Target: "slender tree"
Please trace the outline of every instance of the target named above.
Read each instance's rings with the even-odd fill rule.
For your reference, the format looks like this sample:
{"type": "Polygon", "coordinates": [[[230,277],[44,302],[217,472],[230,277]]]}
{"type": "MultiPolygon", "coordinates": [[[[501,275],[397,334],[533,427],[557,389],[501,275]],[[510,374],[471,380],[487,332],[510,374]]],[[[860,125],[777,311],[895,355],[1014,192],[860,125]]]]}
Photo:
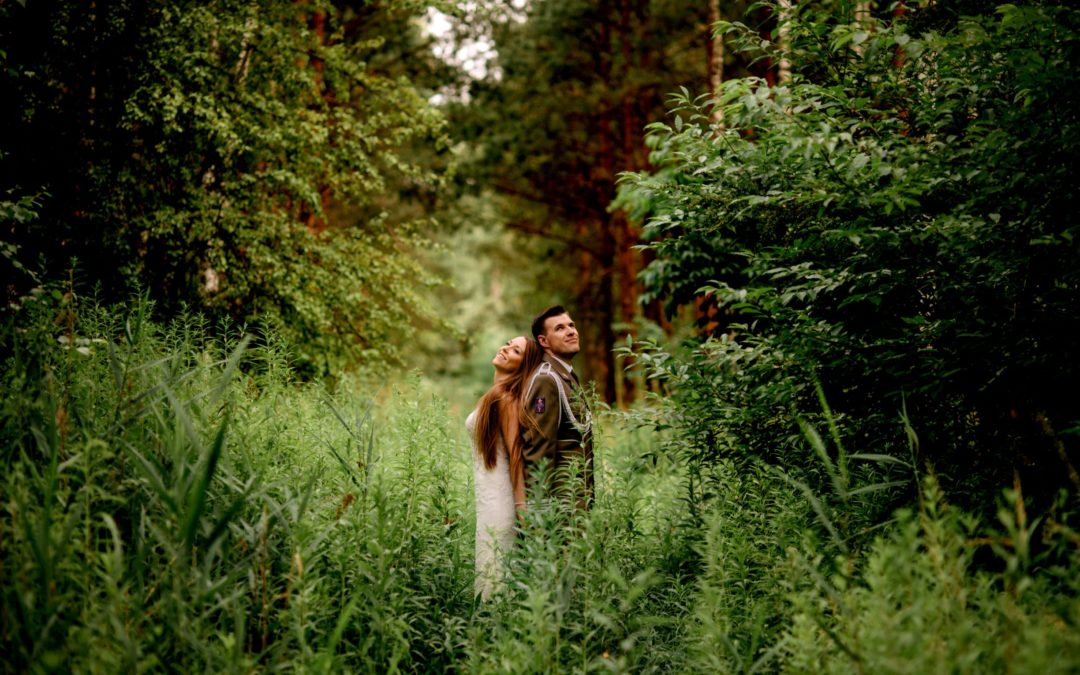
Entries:
{"type": "MultiPolygon", "coordinates": [[[[724,77],[724,61],[725,55],[724,36],[723,32],[716,30],[716,26],[721,20],[720,0],[708,0],[708,24],[710,28],[710,36],[706,43],[707,47],[707,57],[709,77],[709,91],[715,96],[719,96],[721,87],[724,77]]],[[[723,124],[723,108],[716,105],[713,109],[713,121],[720,128],[723,124]]]]}

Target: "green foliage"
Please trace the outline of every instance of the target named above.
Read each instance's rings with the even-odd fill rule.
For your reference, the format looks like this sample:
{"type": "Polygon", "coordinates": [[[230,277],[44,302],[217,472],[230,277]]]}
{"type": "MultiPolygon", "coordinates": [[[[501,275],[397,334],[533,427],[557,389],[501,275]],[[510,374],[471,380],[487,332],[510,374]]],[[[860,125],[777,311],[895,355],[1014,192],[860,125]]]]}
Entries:
{"type": "MultiPolygon", "coordinates": [[[[41,205],[41,195],[13,195],[11,190],[8,195],[9,199],[0,200],[0,222],[27,223],[36,219],[41,205]]],[[[33,271],[27,268],[20,258],[20,247],[16,244],[6,240],[0,242],[0,253],[3,257],[5,279],[15,279],[21,277],[27,277],[36,282],[37,278],[33,271]]],[[[10,295],[11,286],[7,290],[10,295]]],[[[15,298],[8,298],[9,302],[15,298]]]]}
{"type": "Polygon", "coordinates": [[[1071,438],[1057,433],[1076,424],[1075,362],[1064,337],[1076,333],[1075,303],[1080,300],[1071,173],[1080,138],[1075,121],[1078,12],[1060,7],[1001,7],[996,13],[956,20],[928,11],[872,21],[802,2],[781,17],[768,42],[756,27],[721,22],[732,43],[763,59],[790,59],[794,79],[771,86],[763,77],[728,80],[717,96],[674,94],[672,124],[652,124],[653,173],[625,175],[619,203],[644,219],[656,259],[639,277],[648,286],[643,301],[664,300],[672,313],[694,302],[701,308],[701,338],[674,347],[658,339],[629,342],[617,351],[634,358],[657,392],[632,421],[664,432],[659,451],[686,466],[681,540],[694,543],[685,565],[697,578],[686,669],[703,671],[886,672],[1033,669],[1065,671],[1075,666],[1076,587],[1061,571],[1075,565],[1075,539],[1064,521],[1076,497],[1058,498],[1070,475],[1071,438]],[[992,518],[995,493],[1016,471],[1016,485],[998,515],[1001,532],[990,532],[969,512],[992,518]],[[964,509],[947,505],[939,483],[964,509]],[[1025,514],[1033,506],[1055,524],[1025,514]]]}
{"type": "Polygon", "coordinates": [[[588,514],[533,496],[510,558],[506,586],[487,604],[473,600],[472,459],[461,418],[414,379],[374,389],[355,376],[338,381],[336,391],[291,381],[287,348],[265,328],[251,338],[221,326],[214,331],[197,314],[160,326],[145,298],[109,308],[60,288],[42,288],[5,319],[0,430],[3,473],[0,506],[4,672],[202,670],[231,673],[276,668],[304,671],[651,672],[851,670],[854,660],[873,670],[1075,668],[1080,652],[1076,639],[1076,498],[1063,496],[1048,510],[1030,518],[1018,485],[1004,494],[996,532],[946,505],[933,481],[924,482],[919,510],[900,512],[896,526],[867,547],[863,524],[859,464],[885,461],[824,440],[806,425],[804,443],[823,480],[811,489],[813,465],[777,468],[727,459],[687,466],[676,454],[680,437],[598,420],[597,503],[588,514]],[[972,565],[977,550],[994,564],[972,565]]]}
{"type": "MultiPolygon", "coordinates": [[[[431,160],[409,119],[422,105],[380,51],[344,26],[408,20],[418,4],[405,1],[391,13],[305,4],[345,31],[324,41],[288,8],[218,3],[214,11],[110,5],[87,27],[73,5],[0,5],[5,23],[27,8],[58,22],[61,46],[128,44],[108,66],[118,91],[102,90],[91,130],[124,118],[132,141],[88,132],[81,146],[63,126],[53,147],[83,147],[72,163],[87,201],[33,199],[38,182],[9,181],[1,207],[19,236],[1,249],[9,262],[26,258],[51,226],[80,242],[52,206],[78,204],[88,223],[106,224],[162,284],[118,307],[25,273],[0,320],[0,649],[3,672],[182,671],[754,672],[1073,671],[1080,668],[1077,495],[1051,489],[1073,446],[1064,430],[1076,416],[1067,339],[1076,287],[1068,162],[1075,150],[1075,10],[1010,7],[954,25],[934,17],[871,27],[801,4],[785,29],[799,74],[790,86],[732,79],[721,94],[726,127],[712,127],[713,103],[679,95],[677,121],[652,136],[657,174],[630,178],[623,205],[649,215],[657,261],[644,275],[655,297],[686,304],[704,287],[717,302],[713,334],[675,349],[657,340],[627,345],[655,387],[651,405],[623,415],[597,410],[597,504],[581,513],[532,494],[502,592],[484,604],[473,598],[473,465],[462,414],[416,378],[387,382],[384,369],[340,375],[330,387],[296,378],[335,364],[333,354],[382,360],[399,327],[424,311],[417,303],[398,313],[379,292],[411,304],[417,265],[396,257],[417,233],[400,212],[382,217],[391,181],[422,202],[431,160]],[[224,234],[250,244],[207,262],[230,283],[199,302],[211,308],[232,289],[234,264],[256,285],[257,258],[286,299],[266,310],[272,291],[250,290],[255,321],[246,328],[174,306],[165,324],[149,295],[169,304],[186,250],[164,247],[190,230],[194,240],[224,234]],[[304,209],[317,218],[326,184],[347,197],[371,230],[303,222],[304,209]],[[364,304],[366,336],[383,335],[375,353],[359,340],[337,348],[362,314],[321,313],[350,298],[364,304]],[[313,156],[288,156],[325,138],[326,168],[313,156]],[[372,59],[362,67],[338,51],[343,45],[372,59]],[[145,189],[135,185],[133,167],[148,171],[145,189]],[[341,332],[315,335],[336,319],[341,332]],[[996,495],[1006,473],[1013,487],[996,495]]],[[[75,58],[64,50],[33,71],[21,52],[6,76],[28,93],[17,114],[56,118],[70,103],[62,74],[75,58]]],[[[757,31],[725,23],[734,41],[779,56],[757,31]]],[[[496,237],[471,232],[476,248],[506,249],[496,237]]]]}
{"type": "Polygon", "coordinates": [[[411,326],[441,324],[424,291],[438,282],[421,263],[429,220],[402,208],[388,215],[391,191],[413,201],[433,198],[446,174],[444,122],[394,59],[403,52],[424,48],[410,19],[423,8],[415,3],[393,1],[353,8],[320,1],[302,6],[224,1],[150,7],[126,1],[95,9],[80,2],[40,3],[5,10],[0,31],[11,44],[6,86],[20,103],[4,113],[5,125],[17,133],[4,141],[4,187],[44,185],[51,193],[36,224],[16,223],[12,233],[31,259],[43,255],[54,275],[78,254],[82,271],[114,298],[135,282],[151,290],[162,312],[172,315],[186,304],[218,318],[271,320],[296,348],[296,357],[308,374],[335,372],[354,362],[397,362],[399,337],[411,326]]]}
{"type": "MultiPolygon", "coordinates": [[[[1061,572],[1031,576],[1022,573],[1022,585],[1007,582],[1004,592],[1000,585],[1003,579],[974,565],[975,522],[946,503],[935,481],[927,478],[922,491],[923,500],[918,511],[900,511],[896,531],[878,540],[856,573],[859,579],[852,584],[850,578],[819,579],[795,596],[792,629],[783,647],[785,666],[795,672],[850,672],[854,667],[871,672],[1005,671],[1064,673],[1077,668],[1078,648],[1075,626],[1079,609],[1074,578],[1054,577],[1061,572]]],[[[1076,565],[1076,548],[1066,540],[1050,534],[1047,544],[1068,547],[1065,559],[1076,565]]],[[[1020,543],[1006,531],[995,540],[1019,553],[1020,543]]],[[[1011,500],[1022,513],[1024,500],[1014,492],[1011,500]]]]}
{"type": "Polygon", "coordinates": [[[699,527],[702,535],[695,544],[701,565],[687,643],[690,647],[688,670],[700,672],[748,672],[775,669],[779,657],[775,648],[786,621],[788,588],[804,574],[789,559],[789,549],[799,544],[811,518],[808,503],[779,476],[759,466],[739,469],[726,459],[704,474],[715,494],[714,502],[701,514],[699,527]]]}
{"type": "Polygon", "coordinates": [[[774,59],[786,53],[796,70],[791,82],[771,86],[756,77],[727,80],[717,98],[673,95],[674,124],[652,125],[655,173],[624,176],[624,197],[650,216],[647,229],[657,260],[641,275],[651,298],[663,298],[672,309],[705,294],[716,309],[713,337],[678,358],[649,343],[637,357],[651,377],[670,381],[692,453],[702,460],[733,454],[784,463],[800,453],[799,417],[816,415],[817,397],[807,383],[819,379],[848,437],[872,453],[907,459],[905,432],[896,417],[903,407],[922,437],[918,462],[934,463],[944,484],[978,504],[1017,468],[1043,505],[1062,483],[1048,476],[1064,476],[1055,432],[1074,426],[1079,403],[1071,338],[1079,327],[1074,309],[1080,299],[1073,175],[1080,139],[1076,116],[1079,14],[1073,9],[1051,5],[1003,6],[991,14],[963,18],[939,29],[908,32],[920,19],[917,7],[895,18],[859,23],[843,13],[800,3],[786,22],[783,46],[761,40],[756,30],[734,22],[718,26],[736,43],[774,59]],[[723,109],[723,127],[711,114],[723,109]]]}
{"type": "Polygon", "coordinates": [[[496,605],[478,607],[473,598],[472,462],[460,416],[451,417],[442,400],[424,395],[415,381],[373,391],[359,379],[342,379],[333,396],[320,386],[291,383],[283,343],[266,329],[251,338],[221,327],[214,331],[195,314],[161,327],[150,319],[152,308],[144,298],[110,309],[66,291],[47,289],[25,298],[14,323],[5,324],[4,398],[0,423],[4,443],[0,557],[6,574],[2,592],[4,670],[155,670],[167,667],[231,672],[286,665],[299,670],[385,670],[542,668],[544,663],[576,669],[614,663],[665,662],[679,637],[667,615],[685,606],[686,584],[659,584],[653,569],[671,541],[678,483],[671,464],[648,468],[629,452],[600,463],[598,479],[606,489],[593,517],[580,521],[581,538],[566,540],[567,517],[537,505],[507,593],[496,605]],[[524,644],[560,644],[549,653],[521,651],[524,644]]]}
{"type": "Polygon", "coordinates": [[[298,668],[331,668],[341,643],[352,645],[371,663],[435,659],[438,646],[414,637],[431,633],[425,622],[443,623],[440,613],[423,599],[433,592],[466,607],[471,599],[456,589],[471,588],[471,572],[461,556],[467,545],[444,547],[449,537],[472,537],[444,515],[463,511],[462,490],[449,488],[454,470],[432,471],[445,443],[438,405],[409,405],[385,422],[361,416],[360,428],[343,426],[339,410],[372,409],[360,396],[343,395],[332,402],[320,387],[289,388],[281,343],[265,332],[253,340],[223,329],[215,341],[206,337],[208,326],[191,315],[163,328],[148,320],[151,309],[144,299],[109,311],[70,294],[45,292],[25,299],[21,312],[24,330],[4,332],[15,353],[4,362],[4,487],[3,600],[5,669],[156,670],[164,666],[234,672],[288,659],[298,668]],[[403,431],[379,443],[371,430],[383,423],[403,431]],[[416,577],[424,569],[444,570],[450,591],[436,587],[437,576],[416,577]],[[397,509],[405,485],[416,508],[397,509]]]}

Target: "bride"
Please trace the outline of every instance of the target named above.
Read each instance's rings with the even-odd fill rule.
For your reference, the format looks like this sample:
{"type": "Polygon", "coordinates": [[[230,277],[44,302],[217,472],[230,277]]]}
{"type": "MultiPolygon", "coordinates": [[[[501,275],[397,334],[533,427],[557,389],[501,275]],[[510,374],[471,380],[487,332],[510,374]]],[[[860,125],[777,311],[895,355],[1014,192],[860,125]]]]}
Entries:
{"type": "Polygon", "coordinates": [[[486,601],[500,583],[503,572],[501,559],[513,544],[516,509],[523,508],[525,501],[524,468],[520,443],[521,425],[536,425],[524,402],[529,377],[542,362],[543,350],[535,341],[524,337],[515,337],[502,346],[492,361],[495,370],[493,386],[481,397],[476,408],[467,418],[466,425],[472,438],[476,511],[476,536],[475,549],[476,571],[475,593],[486,601]]]}

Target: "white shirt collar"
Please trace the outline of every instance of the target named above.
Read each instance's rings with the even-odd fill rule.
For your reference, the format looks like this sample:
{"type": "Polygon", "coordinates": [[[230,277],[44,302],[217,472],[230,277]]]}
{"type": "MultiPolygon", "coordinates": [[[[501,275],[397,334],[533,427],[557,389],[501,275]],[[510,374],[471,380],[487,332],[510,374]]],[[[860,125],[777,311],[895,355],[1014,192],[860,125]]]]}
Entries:
{"type": "Polygon", "coordinates": [[[569,373],[573,373],[573,368],[568,362],[564,361],[551,352],[548,352],[548,354],[553,360],[557,362],[561,365],[566,368],[569,373]]]}

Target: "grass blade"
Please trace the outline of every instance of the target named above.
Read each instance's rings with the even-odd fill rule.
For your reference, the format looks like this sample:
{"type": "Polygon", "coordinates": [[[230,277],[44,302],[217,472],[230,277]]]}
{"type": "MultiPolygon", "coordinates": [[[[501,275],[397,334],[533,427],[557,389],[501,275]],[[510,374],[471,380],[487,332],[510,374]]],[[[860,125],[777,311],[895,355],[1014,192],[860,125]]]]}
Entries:
{"type": "Polygon", "coordinates": [[[839,472],[829,456],[823,440],[816,430],[808,423],[800,418],[799,425],[805,437],[825,467],[834,488],[839,496],[846,501],[848,496],[846,476],[839,472]]]}
{"type": "Polygon", "coordinates": [[[891,463],[899,465],[909,469],[913,469],[910,463],[895,457],[889,455],[874,453],[857,453],[849,455],[849,459],[870,461],[880,463],[891,463]]]}
{"type": "Polygon", "coordinates": [[[873,484],[859,488],[855,490],[851,491],[850,495],[853,496],[862,494],[866,494],[908,485],[909,481],[903,480],[897,480],[873,484]]]}
{"type": "Polygon", "coordinates": [[[178,505],[169,488],[166,486],[158,467],[137,450],[130,442],[124,441],[123,446],[131,453],[135,460],[135,465],[150,483],[158,498],[162,500],[174,514],[178,513],[178,505]]]}
{"type": "Polygon", "coordinates": [[[235,517],[241,512],[246,502],[247,494],[238,495],[218,520],[207,537],[204,542],[204,548],[209,549],[226,530],[235,517]]]}
{"type": "Polygon", "coordinates": [[[847,467],[847,458],[845,449],[842,442],[838,426],[834,415],[829,406],[822,386],[816,375],[814,378],[814,386],[827,423],[829,431],[837,450],[837,464],[845,485],[849,483],[849,477],[847,467]]]}
{"type": "Polygon", "coordinates": [[[817,515],[820,521],[825,527],[839,549],[845,553],[849,552],[847,546],[840,536],[838,531],[832,521],[829,517],[823,504],[809,487],[804,483],[793,478],[784,471],[774,467],[775,472],[779,474],[783,479],[801,491],[810,503],[817,515]]]}
{"type": "Polygon", "coordinates": [[[229,420],[229,413],[227,412],[217,431],[214,441],[209,449],[202,474],[189,499],[191,504],[184,527],[183,536],[186,548],[190,550],[193,545],[199,520],[205,507],[209,487],[224,447],[225,435],[229,420]]]}
{"type": "Polygon", "coordinates": [[[220,376],[214,389],[211,401],[215,406],[220,404],[225,391],[247,348],[251,341],[252,337],[249,333],[243,337],[228,359],[225,368],[220,376]]]}

